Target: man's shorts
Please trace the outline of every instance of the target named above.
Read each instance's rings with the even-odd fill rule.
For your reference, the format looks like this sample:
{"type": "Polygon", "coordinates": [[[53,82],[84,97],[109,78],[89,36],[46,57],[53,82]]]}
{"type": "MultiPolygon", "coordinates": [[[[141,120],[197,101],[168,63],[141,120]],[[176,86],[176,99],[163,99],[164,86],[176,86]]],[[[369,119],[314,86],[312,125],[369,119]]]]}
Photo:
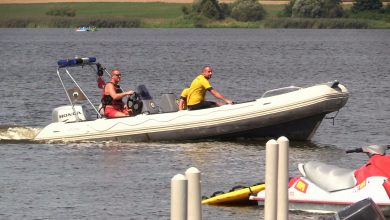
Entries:
{"type": "Polygon", "coordinates": [[[216,102],[208,101],[205,101],[201,102],[197,104],[189,106],[187,106],[189,110],[196,110],[208,108],[217,107],[217,106],[216,102]]]}
{"type": "Polygon", "coordinates": [[[127,115],[129,115],[129,110],[122,108],[123,109],[117,108],[115,108],[110,106],[106,106],[104,110],[104,115],[108,118],[113,118],[117,117],[115,116],[117,112],[121,112],[127,115]]]}

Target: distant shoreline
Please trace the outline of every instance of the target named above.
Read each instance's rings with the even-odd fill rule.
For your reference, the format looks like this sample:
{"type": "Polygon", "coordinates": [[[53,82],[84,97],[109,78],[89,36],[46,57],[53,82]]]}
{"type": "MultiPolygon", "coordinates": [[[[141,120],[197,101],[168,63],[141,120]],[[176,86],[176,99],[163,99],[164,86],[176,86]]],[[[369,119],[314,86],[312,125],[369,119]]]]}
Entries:
{"type": "MultiPolygon", "coordinates": [[[[0,5],[3,4],[36,4],[59,3],[112,3],[154,3],[158,2],[163,3],[175,3],[188,4],[193,3],[193,0],[0,0],[0,5]]],[[[264,5],[284,5],[289,3],[291,1],[279,0],[281,1],[275,0],[260,0],[259,2],[264,5]]],[[[343,4],[347,5],[353,3],[353,0],[343,0],[343,4]]],[[[218,2],[230,3],[234,1],[235,0],[221,0],[218,2]]],[[[384,0],[382,1],[384,5],[390,4],[390,0],[384,0]]]]}
{"type": "MultiPolygon", "coordinates": [[[[63,3],[67,2],[74,3],[80,3],[82,2],[87,3],[99,2],[126,3],[136,2],[147,3],[157,2],[168,3],[191,3],[194,1],[192,0],[0,0],[0,4],[24,4],[45,3],[63,3]]],[[[266,0],[264,1],[260,1],[261,4],[276,5],[287,4],[290,2],[288,1],[271,1],[266,0]]],[[[225,2],[227,3],[235,1],[233,0],[222,0],[219,2],[225,2]]]]}

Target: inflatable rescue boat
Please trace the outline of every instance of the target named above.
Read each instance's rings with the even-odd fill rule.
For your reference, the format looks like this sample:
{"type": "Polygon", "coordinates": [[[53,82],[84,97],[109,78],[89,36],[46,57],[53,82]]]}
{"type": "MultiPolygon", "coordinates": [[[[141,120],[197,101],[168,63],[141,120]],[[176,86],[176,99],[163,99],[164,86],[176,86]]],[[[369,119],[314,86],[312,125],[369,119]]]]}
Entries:
{"type": "Polygon", "coordinates": [[[307,140],[311,138],[324,118],[329,113],[339,111],[346,103],[348,99],[348,89],[337,81],[305,87],[291,86],[268,91],[255,100],[246,102],[199,110],[190,110],[178,111],[177,98],[173,93],[163,94],[158,105],[149,93],[145,86],[139,86],[137,91],[138,97],[133,97],[126,101],[136,114],[136,116],[119,118],[105,118],[99,108],[99,103],[92,103],[84,91],[75,80],[76,76],[71,73],[69,69],[80,68],[84,71],[92,70],[91,78],[101,67],[95,57],[79,58],[58,61],[57,74],[64,89],[70,104],[52,109],[52,123],[43,128],[35,138],[36,141],[80,141],[103,140],[130,141],[174,141],[204,139],[260,138],[265,138],[285,136],[292,140],[307,140]],[[64,77],[70,77],[73,87],[66,87],[64,77]]]}

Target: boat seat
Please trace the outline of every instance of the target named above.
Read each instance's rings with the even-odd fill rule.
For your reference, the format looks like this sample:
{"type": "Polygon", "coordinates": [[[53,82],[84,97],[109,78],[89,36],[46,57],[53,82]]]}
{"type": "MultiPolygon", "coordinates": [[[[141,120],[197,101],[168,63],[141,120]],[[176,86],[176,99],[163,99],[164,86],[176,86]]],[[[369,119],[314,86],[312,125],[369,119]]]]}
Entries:
{"type": "Polygon", "coordinates": [[[311,161],[307,163],[303,164],[303,167],[305,175],[308,179],[323,189],[330,192],[335,191],[351,188],[356,185],[356,180],[354,176],[354,170],[350,169],[342,168],[336,166],[318,162],[311,161]]]}

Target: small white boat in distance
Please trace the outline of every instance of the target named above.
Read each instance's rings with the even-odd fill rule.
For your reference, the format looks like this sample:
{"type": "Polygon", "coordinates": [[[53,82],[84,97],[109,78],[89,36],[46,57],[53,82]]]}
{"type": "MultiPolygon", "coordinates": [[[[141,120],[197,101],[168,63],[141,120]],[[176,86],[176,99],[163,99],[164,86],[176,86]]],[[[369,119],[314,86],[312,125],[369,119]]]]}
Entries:
{"type": "Polygon", "coordinates": [[[326,114],[337,111],[345,105],[348,99],[348,90],[337,81],[302,88],[293,86],[268,91],[255,100],[246,102],[199,110],[187,111],[178,111],[177,102],[177,97],[171,93],[163,94],[158,106],[144,86],[139,86],[137,92],[139,96],[138,103],[134,104],[134,99],[128,100],[137,116],[110,119],[103,117],[97,106],[101,103],[92,103],[68,70],[72,68],[90,67],[82,70],[91,69],[96,72],[100,65],[94,57],[65,60],[58,61],[57,74],[67,94],[70,105],[59,107],[53,110],[52,117],[52,123],[42,129],[35,139],[37,141],[80,141],[103,140],[130,141],[174,141],[204,139],[264,138],[285,136],[292,140],[307,140],[311,138],[326,114]],[[69,76],[77,87],[73,89],[67,89],[62,81],[65,76],[69,76]],[[88,113],[87,108],[88,103],[93,108],[93,113],[88,113]],[[87,104],[80,104],[80,100],[86,100],[87,104]]]}
{"type": "Polygon", "coordinates": [[[76,32],[82,32],[93,31],[97,31],[97,28],[93,26],[81,26],[83,27],[78,27],[76,30],[76,32]]]}

